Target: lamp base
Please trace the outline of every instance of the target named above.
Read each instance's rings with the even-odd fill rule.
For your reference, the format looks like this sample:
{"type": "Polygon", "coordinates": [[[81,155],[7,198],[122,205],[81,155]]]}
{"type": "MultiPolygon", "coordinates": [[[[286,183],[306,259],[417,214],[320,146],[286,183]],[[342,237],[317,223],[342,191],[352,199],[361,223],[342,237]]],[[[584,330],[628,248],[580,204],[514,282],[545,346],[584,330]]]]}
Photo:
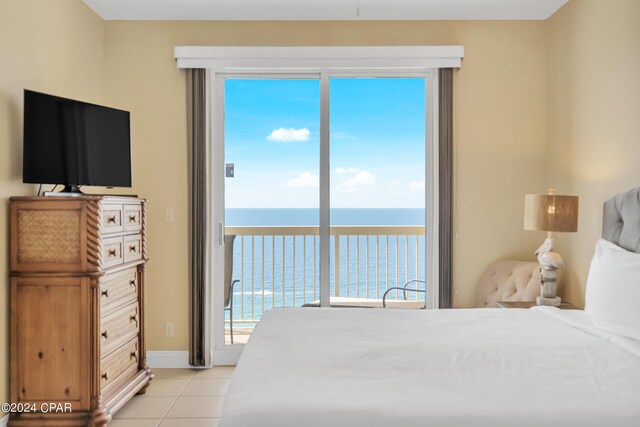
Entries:
{"type": "Polygon", "coordinates": [[[538,305],[550,306],[559,307],[561,304],[561,298],[556,296],[551,298],[539,296],[536,299],[537,306],[538,305]]]}

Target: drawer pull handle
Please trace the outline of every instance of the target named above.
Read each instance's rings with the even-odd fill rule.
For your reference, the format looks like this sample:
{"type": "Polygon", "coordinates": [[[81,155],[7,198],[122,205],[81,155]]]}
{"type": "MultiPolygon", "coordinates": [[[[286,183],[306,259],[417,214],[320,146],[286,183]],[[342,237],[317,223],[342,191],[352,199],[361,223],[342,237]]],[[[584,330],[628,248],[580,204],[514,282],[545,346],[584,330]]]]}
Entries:
{"type": "Polygon", "coordinates": [[[104,290],[101,292],[102,296],[103,296],[108,298],[109,294],[108,295],[108,290],[104,290]]]}
{"type": "Polygon", "coordinates": [[[130,317],[130,321],[132,322],[137,321],[137,315],[133,314],[135,315],[131,315],[130,317]]]}
{"type": "Polygon", "coordinates": [[[130,354],[130,358],[133,359],[137,360],[136,361],[138,360],[136,352],[131,352],[130,354]]]}
{"type": "Polygon", "coordinates": [[[107,373],[103,373],[101,376],[102,379],[107,380],[108,380],[108,375],[107,373]]]}
{"type": "Polygon", "coordinates": [[[137,252],[137,248],[136,245],[130,245],[129,248],[129,252],[137,252]]]}
{"type": "Polygon", "coordinates": [[[107,220],[108,223],[112,223],[115,224],[116,222],[116,215],[115,215],[108,217],[107,220]]]}
{"type": "Polygon", "coordinates": [[[129,215],[129,222],[131,223],[136,222],[136,215],[129,215]]]}
{"type": "Polygon", "coordinates": [[[102,332],[101,335],[103,338],[108,339],[108,331],[106,330],[102,332]]]}
{"type": "Polygon", "coordinates": [[[108,252],[108,256],[111,257],[116,257],[116,253],[117,253],[116,249],[109,249],[108,252]]]}

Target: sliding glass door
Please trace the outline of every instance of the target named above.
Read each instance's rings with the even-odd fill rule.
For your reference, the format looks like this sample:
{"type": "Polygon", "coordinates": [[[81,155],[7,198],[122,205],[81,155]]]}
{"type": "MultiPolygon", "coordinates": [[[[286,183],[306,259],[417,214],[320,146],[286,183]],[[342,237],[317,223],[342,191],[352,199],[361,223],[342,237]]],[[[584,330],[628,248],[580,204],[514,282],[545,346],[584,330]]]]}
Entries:
{"type": "Polygon", "coordinates": [[[265,312],[276,307],[298,307],[317,298],[319,286],[317,262],[319,221],[319,79],[274,79],[226,78],[225,83],[224,151],[225,164],[224,197],[225,270],[224,286],[225,292],[225,344],[245,343],[256,324],[265,312]]]}
{"type": "Polygon", "coordinates": [[[384,303],[394,307],[418,308],[424,305],[425,239],[425,78],[330,78],[330,150],[331,182],[330,186],[331,282],[330,302],[334,306],[355,306],[376,307],[384,303]],[[408,283],[407,292],[392,288],[404,288],[408,283]]]}
{"type": "Polygon", "coordinates": [[[388,289],[408,284],[419,292],[391,291],[387,296],[393,305],[411,308],[433,306],[436,296],[425,291],[425,280],[432,265],[428,240],[434,237],[425,231],[425,221],[433,212],[430,208],[433,147],[429,143],[433,135],[429,118],[430,74],[394,75],[319,72],[315,74],[219,74],[215,76],[212,95],[213,115],[213,222],[216,226],[213,252],[214,361],[232,363],[264,313],[278,307],[355,306],[380,306],[388,289]]]}

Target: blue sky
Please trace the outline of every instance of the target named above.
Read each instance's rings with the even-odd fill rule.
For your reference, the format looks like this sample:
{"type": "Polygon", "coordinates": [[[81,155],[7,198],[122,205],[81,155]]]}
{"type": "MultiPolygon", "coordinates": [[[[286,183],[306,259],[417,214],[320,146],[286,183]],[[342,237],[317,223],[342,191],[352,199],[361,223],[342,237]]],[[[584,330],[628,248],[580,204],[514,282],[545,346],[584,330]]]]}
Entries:
{"type": "MultiPolygon", "coordinates": [[[[425,83],[423,79],[353,79],[339,78],[330,81],[331,208],[375,207],[424,208],[425,83]]],[[[225,162],[235,163],[235,177],[225,179],[226,206],[230,208],[255,207],[279,208],[294,207],[310,208],[319,206],[319,141],[320,89],[318,80],[263,80],[227,79],[225,86],[225,162]]]]}

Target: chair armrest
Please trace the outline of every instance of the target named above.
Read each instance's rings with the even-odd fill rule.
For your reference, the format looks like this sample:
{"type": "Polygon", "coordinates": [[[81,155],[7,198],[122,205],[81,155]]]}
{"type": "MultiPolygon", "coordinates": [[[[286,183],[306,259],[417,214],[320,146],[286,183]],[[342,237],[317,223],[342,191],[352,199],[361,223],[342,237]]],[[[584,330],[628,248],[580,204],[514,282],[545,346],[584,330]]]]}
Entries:
{"type": "Polygon", "coordinates": [[[426,293],[426,289],[422,289],[410,288],[408,286],[413,283],[419,283],[426,284],[425,281],[415,279],[408,282],[402,287],[394,287],[387,289],[383,295],[382,301],[383,307],[386,307],[386,300],[388,295],[390,291],[395,290],[402,290],[405,301],[407,298],[407,292],[409,291],[421,293],[426,293]]]}
{"type": "MultiPolygon", "coordinates": [[[[423,280],[413,279],[415,280],[408,281],[404,286],[404,288],[407,288],[410,284],[415,283],[427,284],[425,283],[427,282],[423,280]]],[[[405,298],[406,300],[406,296],[405,294],[405,298]]]]}

